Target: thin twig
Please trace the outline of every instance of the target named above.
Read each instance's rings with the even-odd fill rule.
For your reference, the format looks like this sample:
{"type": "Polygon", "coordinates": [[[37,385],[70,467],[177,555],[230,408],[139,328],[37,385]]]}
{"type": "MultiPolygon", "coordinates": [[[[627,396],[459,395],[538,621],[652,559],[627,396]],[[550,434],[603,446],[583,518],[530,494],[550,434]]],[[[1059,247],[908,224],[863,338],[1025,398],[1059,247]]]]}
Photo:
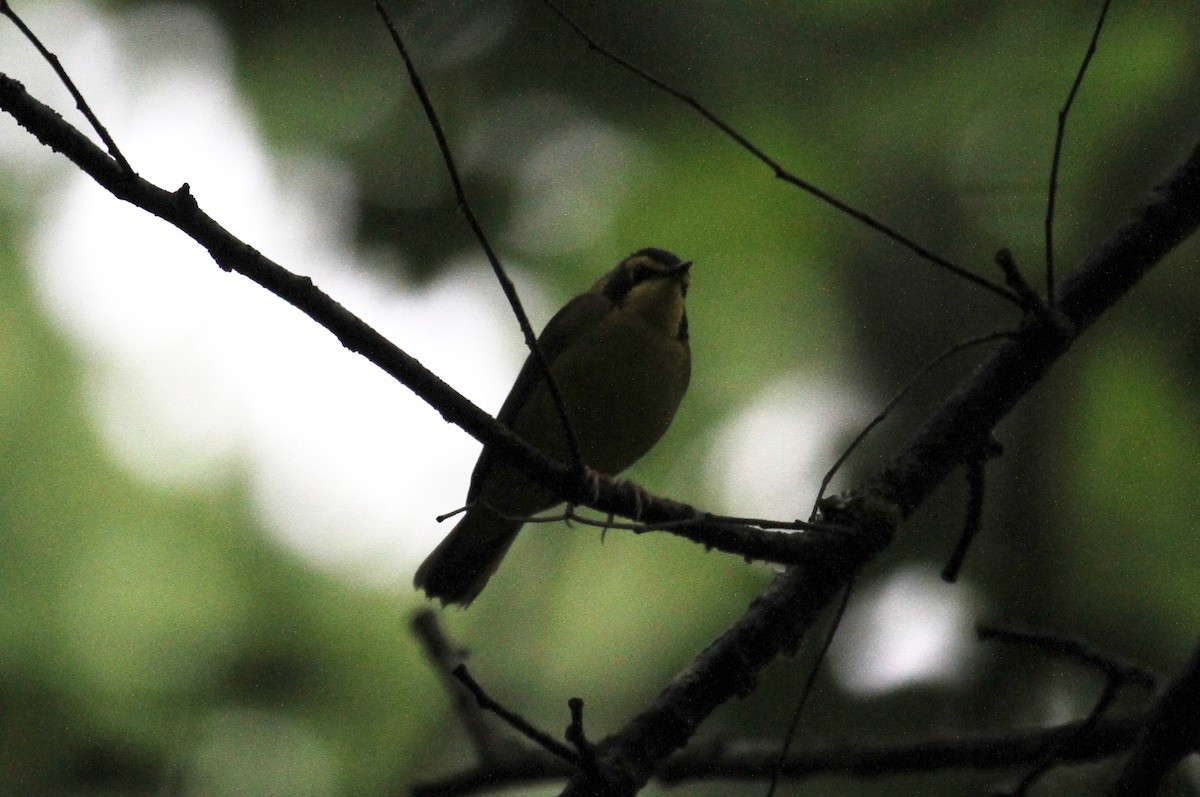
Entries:
{"type": "Polygon", "coordinates": [[[812,515],[816,516],[829,484],[845,462],[876,426],[883,422],[895,408],[922,379],[943,362],[955,355],[971,347],[994,341],[1013,337],[1014,333],[1008,332],[1000,332],[979,336],[958,342],[950,347],[928,363],[907,382],[872,420],[861,430],[828,470],[823,478],[819,488],[812,515]]]}
{"type": "Polygon", "coordinates": [[[986,641],[991,640],[1034,647],[1057,656],[1068,658],[1083,665],[1100,671],[1105,676],[1105,687],[1090,713],[1073,732],[1047,744],[1040,760],[1007,794],[1013,797],[1024,797],[1036,782],[1056,764],[1065,761],[1063,751],[1069,749],[1092,732],[1115,701],[1121,686],[1130,683],[1153,689],[1157,681],[1157,675],[1145,667],[1100,649],[1088,641],[1059,634],[1026,627],[991,625],[977,626],[977,638],[986,641]]]}
{"type": "Polygon", "coordinates": [[[1101,649],[1086,640],[1026,627],[991,625],[981,625],[977,627],[977,637],[985,641],[994,640],[1007,643],[1031,646],[1057,656],[1064,657],[1101,672],[1105,678],[1105,686],[1096,704],[1075,731],[1048,744],[1039,762],[1033,766],[1008,794],[1014,797],[1024,797],[1038,780],[1056,764],[1065,760],[1063,752],[1091,733],[1114,702],[1122,685],[1129,683],[1153,689],[1158,679],[1154,672],[1143,666],[1101,649]]]}
{"type": "Polygon", "coordinates": [[[0,13],[9,18],[22,34],[29,40],[51,67],[72,96],[76,105],[105,144],[108,152],[126,173],[134,173],[132,168],[105,127],[94,113],[73,81],[62,66],[57,56],[48,50],[18,15],[7,0],[0,0],[0,13]]]}
{"type": "MultiPolygon", "coordinates": [[[[1126,749],[1135,740],[1141,717],[1103,719],[1082,736],[1078,733],[1085,723],[1078,721],[1047,727],[1009,729],[986,732],[959,732],[936,738],[905,741],[812,744],[796,750],[785,761],[783,775],[794,783],[806,777],[836,774],[866,778],[895,776],[907,773],[930,773],[962,768],[980,770],[1023,767],[1037,761],[1047,746],[1065,738],[1072,740],[1060,753],[1063,759],[1078,763],[1100,761],[1126,749]]],[[[771,775],[777,754],[775,742],[752,740],[716,740],[688,747],[666,761],[657,773],[658,782],[668,785],[705,780],[761,780],[771,775]]]]}
{"type": "Polygon", "coordinates": [[[494,728],[484,721],[485,716],[478,703],[453,674],[454,668],[460,664],[465,653],[452,643],[442,627],[435,612],[426,607],[415,613],[410,624],[413,632],[446,690],[452,696],[455,711],[474,747],[477,757],[483,762],[497,761],[511,751],[509,740],[495,733],[494,728]]]}
{"type": "Polygon", "coordinates": [[[518,321],[526,342],[546,382],[560,419],[574,467],[581,470],[585,465],[576,435],[570,420],[565,402],[518,295],[516,288],[503,267],[469,202],[443,128],[416,68],[398,31],[380,0],[373,0],[376,9],[386,26],[405,65],[408,76],[421,104],[436,140],[457,198],[458,204],[479,244],[484,252],[518,321]]]}
{"type": "Polygon", "coordinates": [[[957,579],[970,546],[981,528],[985,489],[985,466],[987,460],[1001,453],[1001,447],[994,439],[990,439],[975,458],[967,463],[968,505],[962,530],[956,545],[941,574],[941,578],[948,583],[954,583],[957,579]]]}
{"type": "Polygon", "coordinates": [[[603,528],[627,530],[637,533],[660,531],[673,532],[692,526],[710,523],[734,524],[764,530],[782,530],[838,533],[846,530],[827,524],[796,520],[788,521],[719,515],[704,513],[693,518],[665,521],[657,523],[631,523],[615,522],[610,519],[598,520],[580,514],[571,507],[561,513],[550,516],[533,516],[525,522],[538,523],[569,521],[576,521],[582,524],[603,528]]]}
{"type": "Polygon", "coordinates": [[[1023,626],[992,624],[981,624],[976,629],[977,637],[983,641],[996,641],[1035,647],[1048,653],[1070,659],[1100,672],[1106,677],[1153,689],[1160,678],[1153,670],[1100,648],[1087,640],[1023,626]]]}
{"type": "MultiPolygon", "coordinates": [[[[549,515],[520,516],[505,513],[482,501],[482,505],[501,518],[533,525],[566,522],[573,522],[602,529],[629,531],[636,534],[651,533],[667,533],[704,546],[708,549],[741,556],[748,561],[761,561],[784,565],[792,565],[821,559],[821,552],[832,546],[842,544],[851,530],[831,524],[735,518],[700,512],[684,504],[676,504],[666,499],[654,498],[655,504],[670,504],[688,516],[650,523],[629,523],[589,518],[571,508],[549,515]],[[802,535],[784,530],[808,532],[802,535]]],[[[618,486],[627,486],[629,482],[618,482],[618,486]]]]}
{"type": "Polygon", "coordinates": [[[1071,747],[1080,739],[1086,738],[1102,719],[1115,700],[1122,684],[1120,678],[1110,677],[1105,680],[1105,686],[1093,709],[1073,733],[1048,744],[1041,760],[1027,772],[1011,791],[1012,797],[1025,797],[1036,782],[1057,764],[1066,762],[1062,755],[1062,751],[1071,747]]]}
{"type": "Polygon", "coordinates": [[[566,730],[565,737],[574,747],[578,754],[578,761],[581,768],[595,772],[599,769],[595,746],[587,737],[584,727],[583,718],[584,701],[578,697],[573,697],[568,700],[568,705],[571,717],[571,721],[566,730]]]}
{"type": "Polygon", "coordinates": [[[686,104],[750,154],[774,172],[775,177],[796,187],[874,230],[914,253],[921,258],[1019,306],[1020,302],[1012,292],[949,261],[863,211],[852,206],[813,184],[793,174],[744,135],[693,97],[675,88],[602,45],[551,0],[543,0],[544,4],[581,38],[589,48],[658,89],[686,104]]]}
{"type": "Polygon", "coordinates": [[[787,757],[794,740],[804,708],[809,700],[817,676],[844,617],[854,585],[855,577],[852,573],[846,583],[841,601],[815,660],[794,709],[774,766],[771,773],[769,786],[766,797],[773,797],[777,789],[787,757]]]}
{"type": "Polygon", "coordinates": [[[491,698],[471,675],[464,664],[460,664],[452,670],[452,674],[472,693],[481,708],[493,713],[521,734],[552,754],[559,758],[576,765],[580,764],[579,754],[550,735],[534,726],[518,714],[491,698]]]}
{"type": "Polygon", "coordinates": [[[1064,104],[1059,112],[1050,175],[1045,223],[1045,244],[1047,303],[1052,308],[1055,303],[1054,247],[1053,237],[1057,190],[1061,156],[1065,135],[1065,130],[1068,117],[1089,65],[1097,49],[1098,40],[1112,0],[1104,0],[1097,23],[1094,29],[1089,45],[1064,104]]]}

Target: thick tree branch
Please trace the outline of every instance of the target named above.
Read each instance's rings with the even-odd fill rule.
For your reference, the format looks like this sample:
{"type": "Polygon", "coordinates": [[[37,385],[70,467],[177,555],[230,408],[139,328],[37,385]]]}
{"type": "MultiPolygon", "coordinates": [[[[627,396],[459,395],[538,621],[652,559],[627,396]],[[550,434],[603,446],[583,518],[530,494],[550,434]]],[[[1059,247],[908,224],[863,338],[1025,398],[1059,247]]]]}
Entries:
{"type": "Polygon", "coordinates": [[[1042,377],[1083,331],[1120,298],[1157,262],[1195,230],[1200,220],[1200,150],[1193,150],[1187,160],[1153,193],[1137,214],[1094,250],[1061,287],[1058,310],[1075,331],[1070,336],[1047,325],[1028,325],[1017,338],[1001,346],[959,387],[893,461],[860,489],[859,494],[892,503],[907,517],[945,476],[977,448],[980,441],[1042,377]]]}
{"type": "MultiPolygon", "coordinates": [[[[645,710],[600,745],[603,759],[623,777],[608,784],[605,793],[633,794],[650,778],[660,762],[685,743],[716,707],[749,691],[760,669],[781,653],[794,649],[816,616],[854,572],[886,545],[896,524],[911,514],[952,470],[974,455],[999,421],[1029,392],[1080,333],[1122,296],[1156,263],[1200,225],[1200,151],[1198,147],[1130,220],[1101,244],[1062,286],[1059,308],[1075,334],[1067,335],[1063,325],[1030,325],[992,354],[952,394],[890,463],[850,495],[824,504],[825,519],[863,532],[847,539],[856,543],[816,564],[798,566],[781,573],[745,613],[680,672],[645,710]]],[[[575,779],[564,793],[577,796],[596,792],[596,784],[575,779]]]]}
{"type": "MultiPolygon", "coordinates": [[[[1062,286],[1058,308],[1070,326],[1031,323],[988,358],[951,396],[892,462],[850,495],[823,504],[824,519],[856,532],[837,535],[775,535],[797,545],[801,564],[778,576],[741,618],[696,657],[643,712],[597,748],[606,781],[574,780],[567,793],[634,793],[669,756],[684,744],[717,706],[752,689],[760,669],[781,653],[793,650],[818,614],[858,568],[885,547],[898,523],[913,512],[948,474],[976,452],[991,430],[1040,379],[1077,336],[1200,223],[1200,151],[1196,151],[1133,219],[1102,244],[1062,286]]],[[[595,496],[596,482],[546,459],[312,284],[310,279],[290,273],[231,235],[198,207],[186,185],[172,193],[131,174],[48,107],[31,98],[18,83],[0,73],[0,106],[43,143],[62,153],[114,194],[172,223],[205,247],[222,268],[243,274],[300,309],[332,332],[347,347],[391,374],[452,421],[570,501],[654,523],[695,520],[685,526],[691,539],[720,547],[704,537],[707,522],[723,528],[686,505],[649,497],[632,485],[601,479],[595,496]]]]}
{"type": "Polygon", "coordinates": [[[1162,693],[1151,708],[1134,747],[1107,793],[1108,797],[1146,797],[1157,793],[1161,781],[1179,762],[1182,758],[1200,747],[1200,648],[1196,649],[1181,673],[1162,693]]]}

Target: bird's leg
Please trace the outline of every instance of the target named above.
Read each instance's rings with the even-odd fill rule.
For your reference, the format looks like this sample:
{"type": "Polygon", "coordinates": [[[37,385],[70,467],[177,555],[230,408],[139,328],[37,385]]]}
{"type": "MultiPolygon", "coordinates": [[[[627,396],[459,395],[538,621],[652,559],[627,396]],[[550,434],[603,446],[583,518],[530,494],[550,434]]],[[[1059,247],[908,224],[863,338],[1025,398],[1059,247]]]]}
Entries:
{"type": "Polygon", "coordinates": [[[642,518],[643,504],[643,490],[639,485],[630,484],[635,504],[634,519],[636,522],[640,523],[642,518]]]}

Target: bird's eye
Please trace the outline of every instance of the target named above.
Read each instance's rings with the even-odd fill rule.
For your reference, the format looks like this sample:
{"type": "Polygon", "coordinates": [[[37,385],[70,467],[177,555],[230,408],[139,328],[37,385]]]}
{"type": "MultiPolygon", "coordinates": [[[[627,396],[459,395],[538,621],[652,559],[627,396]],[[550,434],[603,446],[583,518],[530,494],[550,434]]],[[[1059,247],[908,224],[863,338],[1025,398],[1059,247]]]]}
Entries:
{"type": "Polygon", "coordinates": [[[632,283],[636,285],[641,282],[656,276],[659,272],[646,264],[639,264],[633,271],[631,278],[632,283]]]}
{"type": "Polygon", "coordinates": [[[605,295],[615,303],[621,303],[632,289],[635,282],[635,276],[623,268],[619,268],[612,272],[603,289],[605,295]]]}

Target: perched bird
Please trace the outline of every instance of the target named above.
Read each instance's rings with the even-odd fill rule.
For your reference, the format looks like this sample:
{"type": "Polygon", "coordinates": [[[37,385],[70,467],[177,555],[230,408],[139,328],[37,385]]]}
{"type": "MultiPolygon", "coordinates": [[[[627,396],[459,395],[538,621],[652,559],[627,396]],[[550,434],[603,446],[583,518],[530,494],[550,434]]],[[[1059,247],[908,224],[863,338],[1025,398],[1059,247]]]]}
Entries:
{"type": "MultiPolygon", "coordinates": [[[[585,465],[608,475],[616,475],[647,453],[667,430],[686,391],[690,376],[690,353],[685,302],[691,264],[662,249],[645,248],[628,256],[584,293],[571,300],[553,316],[537,340],[563,399],[585,465]]],[[[413,585],[445,603],[467,605],[480,594],[528,517],[559,503],[556,496],[507,463],[500,462],[486,446],[474,468],[467,495],[467,508],[463,517],[416,571],[413,585]]],[[[552,459],[566,463],[572,459],[563,426],[538,362],[530,353],[497,417],[519,436],[552,459]]]]}

